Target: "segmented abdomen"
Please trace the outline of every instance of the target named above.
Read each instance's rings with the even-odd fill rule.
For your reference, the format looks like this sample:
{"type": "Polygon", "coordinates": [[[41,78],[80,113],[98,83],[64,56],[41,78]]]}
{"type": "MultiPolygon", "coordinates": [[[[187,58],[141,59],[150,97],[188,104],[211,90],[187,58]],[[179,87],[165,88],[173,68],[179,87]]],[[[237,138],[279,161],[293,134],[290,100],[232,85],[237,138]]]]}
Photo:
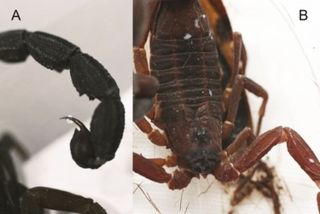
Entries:
{"type": "Polygon", "coordinates": [[[159,79],[160,87],[157,96],[157,102],[159,103],[161,111],[161,119],[163,122],[169,119],[176,119],[186,117],[184,110],[186,106],[195,110],[206,102],[210,104],[210,115],[221,121],[222,105],[222,100],[221,78],[218,55],[216,47],[212,37],[209,34],[207,37],[183,39],[179,40],[164,40],[153,37],[151,40],[151,56],[150,60],[151,74],[159,79]]]}

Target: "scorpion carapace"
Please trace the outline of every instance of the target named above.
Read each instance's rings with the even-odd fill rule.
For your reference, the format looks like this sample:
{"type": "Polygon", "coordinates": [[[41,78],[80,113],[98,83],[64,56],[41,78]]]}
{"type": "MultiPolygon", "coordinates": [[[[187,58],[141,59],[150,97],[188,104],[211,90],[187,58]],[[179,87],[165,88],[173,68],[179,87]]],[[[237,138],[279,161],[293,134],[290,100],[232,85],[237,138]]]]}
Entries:
{"type": "Polygon", "coordinates": [[[106,214],[106,211],[100,205],[89,198],[87,198],[64,191],[45,187],[34,187],[30,189],[18,181],[16,168],[10,152],[15,151],[23,161],[28,157],[28,153],[21,146],[11,135],[5,134],[0,139],[0,214],[44,214],[44,208],[63,211],[66,211],[74,213],[86,213],[106,214]]]}
{"type": "Polygon", "coordinates": [[[115,81],[108,72],[99,62],[89,55],[81,52],[80,48],[73,44],[59,37],[42,32],[29,32],[25,30],[14,30],[0,33],[0,60],[7,62],[24,62],[30,54],[37,62],[47,68],[60,72],[65,69],[70,69],[71,78],[74,86],[80,95],[86,94],[90,100],[97,99],[101,101],[93,115],[91,123],[91,132],[84,126],[80,120],[69,116],[61,118],[71,120],[79,126],[80,130],[75,130],[70,146],[72,157],[78,165],[84,168],[97,168],[113,158],[121,140],[124,128],[124,107],[120,100],[119,89],[115,81]]]}
{"type": "MultiPolygon", "coordinates": [[[[149,179],[161,183],[167,183],[170,189],[181,189],[187,186],[193,177],[205,176],[212,173],[218,181],[225,182],[236,180],[246,171],[252,168],[271,148],[279,143],[286,142],[290,154],[315,183],[319,186],[320,182],[320,162],[304,140],[293,130],[289,128],[277,127],[256,137],[252,130],[251,117],[244,89],[263,99],[259,112],[258,126],[256,131],[258,135],[268,98],[267,92],[259,85],[244,75],[244,70],[246,66],[246,53],[240,33],[233,33],[225,10],[220,0],[134,0],[134,31],[133,39],[135,67],[137,72],[141,74],[150,74],[158,78],[160,85],[151,111],[145,115],[164,132],[152,127],[149,121],[144,118],[136,121],[137,126],[146,134],[152,143],[169,148],[173,154],[167,158],[147,158],[135,153],[133,159],[134,171],[149,179]],[[150,40],[150,72],[144,47],[149,34],[150,40]],[[163,166],[178,167],[172,174],[166,172],[163,166]]],[[[268,174],[267,170],[262,169],[268,174]]]]}

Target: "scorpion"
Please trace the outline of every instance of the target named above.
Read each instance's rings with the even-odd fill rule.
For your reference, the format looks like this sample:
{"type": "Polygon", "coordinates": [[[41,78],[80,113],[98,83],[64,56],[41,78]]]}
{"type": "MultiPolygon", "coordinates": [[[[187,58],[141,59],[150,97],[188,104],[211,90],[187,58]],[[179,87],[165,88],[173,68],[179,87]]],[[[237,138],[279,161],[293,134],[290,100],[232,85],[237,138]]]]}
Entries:
{"type": "Polygon", "coordinates": [[[104,163],[113,159],[118,148],[123,134],[124,126],[124,107],[121,101],[117,84],[109,73],[99,62],[89,55],[81,52],[80,48],[64,39],[44,32],[29,32],[25,30],[13,30],[0,33],[0,60],[9,63],[24,62],[30,55],[40,64],[49,69],[54,70],[60,73],[65,69],[70,69],[70,73],[73,84],[80,96],[86,94],[90,100],[97,99],[102,101],[95,110],[91,122],[90,132],[81,121],[71,116],[62,117],[61,119],[71,120],[80,128],[75,130],[70,143],[71,154],[74,161],[81,167],[95,169],[103,165],[104,163]]]}
{"type": "MultiPolygon", "coordinates": [[[[206,177],[211,174],[220,182],[225,183],[237,180],[247,171],[253,168],[274,146],[285,142],[289,153],[305,172],[316,184],[320,189],[320,162],[314,153],[300,135],[291,128],[279,126],[260,134],[260,129],[268,98],[268,93],[257,83],[244,75],[247,61],[247,55],[240,33],[233,32],[227,13],[221,0],[134,0],[134,19],[133,42],[134,62],[136,73],[143,75],[151,75],[157,78],[159,82],[159,89],[155,97],[152,109],[143,117],[134,121],[139,129],[148,136],[149,140],[155,145],[166,147],[172,151],[172,155],[165,158],[146,158],[142,154],[134,153],[133,158],[133,168],[135,172],[155,182],[166,183],[171,190],[186,188],[193,178],[206,177]],[[263,99],[259,112],[256,133],[253,132],[253,124],[245,90],[263,99]],[[150,70],[148,63],[145,45],[148,37],[150,41],[150,70]],[[164,167],[177,167],[173,173],[167,173],[164,167]]],[[[317,196],[318,207],[320,210],[320,192],[317,196]]],[[[274,211],[280,214],[279,208],[274,211]]]]}
{"type": "Polygon", "coordinates": [[[86,198],[75,194],[60,190],[46,187],[34,187],[29,189],[18,181],[17,173],[10,152],[12,150],[16,152],[23,161],[29,158],[29,154],[21,146],[10,134],[4,134],[0,140],[0,213],[11,214],[44,214],[44,208],[56,210],[88,214],[106,214],[106,211],[100,205],[89,198],[86,198]]]}

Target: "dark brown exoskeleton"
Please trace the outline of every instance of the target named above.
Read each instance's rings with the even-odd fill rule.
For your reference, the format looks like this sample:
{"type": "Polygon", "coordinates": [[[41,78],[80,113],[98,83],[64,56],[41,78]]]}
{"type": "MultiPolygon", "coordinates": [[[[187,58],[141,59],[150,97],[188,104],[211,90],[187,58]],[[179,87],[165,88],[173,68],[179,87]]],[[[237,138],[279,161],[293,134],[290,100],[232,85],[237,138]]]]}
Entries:
{"type": "Polygon", "coordinates": [[[133,41],[135,66],[138,73],[146,75],[150,74],[158,78],[160,85],[159,90],[154,100],[153,108],[147,115],[154,124],[165,132],[152,128],[151,124],[144,118],[136,121],[137,126],[145,133],[154,144],[167,147],[172,151],[173,155],[165,159],[157,158],[148,159],[139,154],[134,153],[134,171],[154,181],[161,183],[168,183],[169,189],[181,189],[187,186],[193,177],[206,176],[212,173],[220,182],[228,182],[238,179],[240,175],[252,167],[274,146],[282,142],[286,142],[290,154],[317,185],[320,186],[320,164],[318,159],[302,138],[292,129],[285,127],[277,127],[256,137],[252,130],[251,116],[244,90],[245,89],[263,99],[259,113],[259,117],[256,134],[259,134],[260,127],[268,97],[267,92],[259,85],[245,76],[246,54],[241,37],[239,33],[233,33],[224,6],[220,0],[134,0],[134,34],[133,41]],[[150,41],[150,72],[149,70],[144,46],[149,35],[150,41]],[[166,172],[162,166],[172,167],[177,165],[177,169],[172,175],[166,172]]]}

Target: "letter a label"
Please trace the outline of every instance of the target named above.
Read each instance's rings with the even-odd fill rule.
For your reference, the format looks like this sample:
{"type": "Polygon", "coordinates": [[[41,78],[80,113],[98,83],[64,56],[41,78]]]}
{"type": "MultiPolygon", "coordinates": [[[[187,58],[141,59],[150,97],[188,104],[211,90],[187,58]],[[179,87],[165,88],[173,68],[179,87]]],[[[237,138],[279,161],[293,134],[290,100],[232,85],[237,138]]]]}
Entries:
{"type": "Polygon", "coordinates": [[[19,13],[17,9],[15,9],[12,16],[11,21],[18,19],[20,22],[21,20],[19,13]]]}

